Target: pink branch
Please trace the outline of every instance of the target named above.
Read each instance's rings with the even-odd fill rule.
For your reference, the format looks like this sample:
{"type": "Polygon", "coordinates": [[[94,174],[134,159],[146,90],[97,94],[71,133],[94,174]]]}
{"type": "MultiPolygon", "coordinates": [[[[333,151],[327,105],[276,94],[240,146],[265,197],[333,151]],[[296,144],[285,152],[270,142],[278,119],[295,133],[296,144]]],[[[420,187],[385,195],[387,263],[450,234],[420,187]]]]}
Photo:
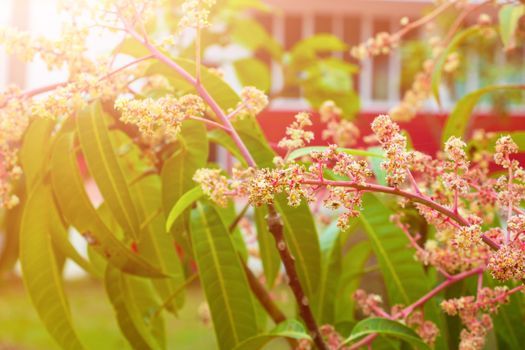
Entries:
{"type": "MultiPolygon", "coordinates": [[[[311,180],[303,180],[302,183],[307,185],[324,186],[331,185],[329,186],[350,187],[362,191],[386,193],[404,197],[413,201],[424,205],[439,212],[456,222],[462,226],[469,226],[469,222],[458,213],[455,213],[445,206],[440,204],[425,196],[399,189],[399,188],[385,186],[369,183],[359,183],[348,181],[336,181],[324,179],[322,181],[313,179],[311,180]]],[[[499,249],[499,244],[483,234],[482,240],[493,249],[499,249]]]]}
{"type": "Polygon", "coordinates": [[[477,274],[483,271],[485,267],[479,267],[474,269],[463,272],[452,276],[429,292],[418,300],[395,315],[394,314],[394,318],[403,318],[410,314],[413,310],[423,305],[432,298],[439,293],[449,286],[469,277],[477,274]]]}
{"type": "Polygon", "coordinates": [[[164,54],[147,40],[143,38],[132,28],[126,25],[129,33],[131,35],[151,52],[153,56],[173,69],[185,80],[196,88],[197,92],[210,107],[227,129],[249,166],[253,167],[257,166],[249,151],[230,121],[224,112],[200,81],[196,79],[189,73],[181,67],[174,61],[164,54]]]}

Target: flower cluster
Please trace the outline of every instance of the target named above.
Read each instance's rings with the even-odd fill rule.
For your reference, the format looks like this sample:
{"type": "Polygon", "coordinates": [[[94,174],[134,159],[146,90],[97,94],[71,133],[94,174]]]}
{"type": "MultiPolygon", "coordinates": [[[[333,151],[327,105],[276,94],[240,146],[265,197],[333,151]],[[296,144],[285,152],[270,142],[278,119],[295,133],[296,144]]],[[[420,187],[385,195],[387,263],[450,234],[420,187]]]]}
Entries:
{"type": "Polygon", "coordinates": [[[483,288],[479,290],[476,298],[469,296],[446,300],[441,303],[442,309],[451,316],[458,315],[466,328],[462,330],[460,335],[461,339],[459,347],[460,350],[474,350],[483,349],[487,332],[492,328],[492,321],[490,315],[496,312],[501,304],[508,302],[508,292],[506,287],[497,287],[493,289],[487,288],[483,288]]]}
{"type": "Polygon", "coordinates": [[[517,243],[508,244],[501,246],[497,251],[493,253],[489,260],[487,267],[494,279],[505,281],[508,280],[519,280],[525,277],[525,253],[520,244],[516,242],[517,243]]]}
{"type": "Polygon", "coordinates": [[[18,159],[17,150],[29,122],[28,105],[27,101],[12,97],[20,94],[19,88],[13,87],[9,87],[4,93],[0,93],[0,124],[0,207],[7,208],[12,208],[18,204],[19,198],[13,192],[12,184],[20,177],[22,171],[18,163],[18,159]]]}
{"type": "Polygon", "coordinates": [[[56,41],[51,40],[44,37],[34,38],[27,32],[19,31],[11,28],[0,30],[0,45],[3,45],[8,53],[13,54],[25,61],[31,61],[38,57],[42,59],[50,70],[57,69],[67,66],[71,75],[74,76],[79,73],[94,69],[93,62],[86,57],[86,47],[85,43],[88,32],[86,29],[72,26],[65,28],[62,32],[61,39],[56,41]]]}
{"type": "Polygon", "coordinates": [[[357,141],[360,135],[359,129],[355,125],[355,124],[348,120],[342,119],[342,111],[333,101],[329,100],[324,102],[321,106],[319,110],[321,121],[327,124],[322,136],[323,140],[332,138],[333,142],[341,147],[349,147],[354,145],[357,141]]]}
{"type": "Polygon", "coordinates": [[[214,5],[216,1],[214,0],[186,0],[182,5],[181,11],[183,15],[179,23],[180,28],[187,28],[191,27],[196,28],[203,28],[209,26],[208,18],[210,13],[210,7],[214,5]]]}
{"type": "Polygon", "coordinates": [[[252,115],[257,115],[269,104],[268,98],[263,91],[251,86],[243,88],[240,94],[241,100],[238,105],[236,110],[239,115],[247,114],[252,115]]]}
{"type": "Polygon", "coordinates": [[[406,137],[401,134],[399,127],[396,123],[394,123],[388,115],[379,115],[373,122],[371,126],[379,142],[386,153],[387,161],[382,163],[382,167],[386,170],[387,174],[386,179],[389,185],[397,187],[403,183],[407,175],[407,170],[411,157],[411,153],[406,151],[406,137]]]}
{"type": "Polygon", "coordinates": [[[406,317],[405,321],[407,325],[415,330],[417,334],[421,337],[424,342],[431,346],[434,344],[436,339],[439,335],[439,330],[437,326],[434,322],[424,319],[423,311],[418,310],[414,311],[406,317]]]}
{"type": "Polygon", "coordinates": [[[122,112],[121,120],[126,123],[130,123],[136,125],[142,134],[155,140],[164,139],[168,142],[174,141],[179,133],[182,121],[194,117],[200,117],[204,116],[206,106],[200,97],[190,94],[177,98],[171,96],[163,97],[157,99],[147,98],[142,100],[121,98],[117,99],[115,103],[115,108],[122,112]]]}
{"type": "Polygon", "coordinates": [[[289,151],[299,148],[303,147],[307,144],[313,140],[314,136],[313,132],[304,130],[308,126],[312,125],[309,114],[304,112],[300,112],[295,116],[295,120],[290,126],[286,128],[286,137],[281,140],[278,145],[279,148],[287,149],[289,151]]]}
{"type": "Polygon", "coordinates": [[[350,52],[353,57],[359,60],[363,60],[371,56],[375,56],[390,53],[392,48],[395,48],[398,44],[398,40],[388,32],[380,32],[373,38],[368,39],[366,42],[352,48],[350,52]]]}

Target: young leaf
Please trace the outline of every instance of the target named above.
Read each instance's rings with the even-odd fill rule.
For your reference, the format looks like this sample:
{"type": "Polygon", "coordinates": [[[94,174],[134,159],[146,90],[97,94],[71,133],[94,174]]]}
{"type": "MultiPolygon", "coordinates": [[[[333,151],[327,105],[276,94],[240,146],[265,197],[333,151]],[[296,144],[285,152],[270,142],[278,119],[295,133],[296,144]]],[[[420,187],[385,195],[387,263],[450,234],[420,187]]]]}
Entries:
{"type": "Polygon", "coordinates": [[[441,83],[441,79],[443,71],[443,67],[446,61],[449,54],[454,50],[467,38],[479,32],[480,29],[479,26],[472,26],[457,33],[445,49],[439,56],[433,69],[431,80],[431,84],[433,95],[438,104],[441,104],[440,99],[439,92],[439,88],[441,83]]]}
{"type": "Polygon", "coordinates": [[[505,49],[512,49],[515,45],[515,33],[518,27],[520,18],[522,17],[525,12],[525,5],[521,4],[508,4],[501,7],[498,14],[499,20],[499,30],[500,36],[504,45],[505,49]]]}
{"type": "Polygon", "coordinates": [[[116,156],[115,151],[110,138],[108,128],[105,120],[106,116],[102,109],[100,103],[93,103],[77,114],[77,130],[82,150],[91,174],[95,180],[103,196],[105,201],[113,213],[114,217],[124,230],[125,234],[138,240],[140,233],[140,225],[135,207],[126,181],[116,156]]]}
{"type": "Polygon", "coordinates": [[[256,335],[257,331],[256,315],[247,280],[229,234],[217,211],[212,206],[198,202],[196,209],[192,210],[191,221],[191,235],[195,257],[200,277],[211,312],[216,335],[220,350],[230,350],[246,339],[256,335]]]}
{"type": "Polygon", "coordinates": [[[472,92],[462,97],[456,104],[452,112],[447,119],[442,136],[442,143],[444,143],[452,136],[463,137],[473,110],[480,98],[484,95],[495,91],[516,90],[523,89],[523,87],[516,85],[495,85],[485,87],[472,92]]]}
{"type": "Polygon", "coordinates": [[[420,349],[430,350],[430,347],[419,337],[415,331],[400,322],[383,318],[367,318],[356,324],[351,333],[350,337],[345,340],[344,344],[351,342],[370,334],[376,333],[400,339],[414,346],[415,348],[420,349]]]}
{"type": "MultiPolygon", "coordinates": [[[[201,122],[189,120],[182,124],[180,136],[180,146],[171,157],[166,160],[161,171],[162,189],[162,205],[166,217],[180,198],[189,190],[195,186],[193,179],[194,174],[196,170],[205,166],[208,156],[208,142],[206,136],[206,128],[201,122]]],[[[185,211],[179,219],[174,221],[171,225],[171,231],[178,240],[188,227],[187,220],[189,216],[189,211],[185,211]]]]}
{"type": "Polygon", "coordinates": [[[302,324],[296,320],[290,319],[292,320],[287,320],[279,324],[273,329],[267,333],[258,335],[247,339],[234,348],[234,350],[257,350],[261,349],[268,343],[273,340],[277,338],[302,339],[306,339],[311,340],[311,337],[310,337],[302,324]]]}
{"type": "Polygon", "coordinates": [[[31,299],[42,321],[49,332],[61,347],[65,349],[84,349],[74,329],[69,307],[63,287],[61,273],[57,261],[57,254],[54,250],[51,235],[51,224],[48,209],[52,204],[50,191],[44,185],[40,184],[35,186],[26,203],[22,219],[20,238],[20,259],[25,285],[31,299]]]}
{"type": "Polygon", "coordinates": [[[203,197],[204,193],[202,192],[202,188],[199,186],[197,186],[183,194],[171,209],[167,218],[165,227],[167,232],[170,231],[174,223],[184,211],[190,207],[194,202],[203,197]]]}
{"type": "Polygon", "coordinates": [[[108,264],[105,277],[105,285],[108,296],[115,310],[118,323],[121,330],[131,346],[135,349],[141,350],[165,348],[163,336],[164,333],[162,320],[156,319],[152,320],[153,312],[157,309],[158,305],[152,295],[147,281],[141,280],[136,277],[127,276],[108,264]]]}
{"type": "Polygon", "coordinates": [[[132,253],[123,243],[116,238],[101,218],[90,201],[85,191],[84,185],[76,161],[76,156],[74,151],[72,134],[65,134],[60,137],[55,144],[52,151],[51,172],[53,191],[61,211],[68,223],[74,226],[88,241],[91,247],[116,267],[127,273],[145,276],[156,277],[165,276],[160,270],[136,254],[132,253]]]}
{"type": "MultiPolygon", "coordinates": [[[[300,158],[313,152],[324,152],[329,148],[325,146],[312,146],[310,147],[306,147],[294,150],[288,156],[287,160],[294,160],[300,158]]],[[[340,148],[336,149],[340,152],[355,156],[368,157],[384,159],[385,157],[384,155],[374,152],[366,151],[357,149],[340,148]]]]}

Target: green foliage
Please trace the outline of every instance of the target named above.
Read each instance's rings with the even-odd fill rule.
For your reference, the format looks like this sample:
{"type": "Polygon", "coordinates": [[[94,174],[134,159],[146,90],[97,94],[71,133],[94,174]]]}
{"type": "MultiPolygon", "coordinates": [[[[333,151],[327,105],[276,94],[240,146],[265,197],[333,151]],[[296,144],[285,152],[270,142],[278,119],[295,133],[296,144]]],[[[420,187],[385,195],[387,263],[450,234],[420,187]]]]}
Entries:
{"type": "Polygon", "coordinates": [[[208,301],[220,349],[232,349],[243,341],[257,334],[257,328],[255,311],[247,280],[228,232],[218,213],[212,206],[202,203],[198,203],[197,208],[192,211],[191,236],[195,256],[204,290],[208,301]]]}
{"type": "Polygon", "coordinates": [[[258,89],[267,93],[270,91],[271,83],[270,72],[268,67],[261,61],[257,59],[253,58],[245,58],[234,62],[234,67],[236,71],[238,77],[240,81],[243,86],[254,86],[258,88],[258,89]]]}
{"type": "Polygon", "coordinates": [[[464,135],[473,111],[480,98],[486,94],[494,92],[512,90],[520,90],[521,86],[507,85],[498,85],[494,86],[488,86],[472,92],[462,97],[456,104],[452,112],[447,119],[441,139],[442,143],[446,142],[451,136],[454,136],[462,138],[464,135]]]}
{"type": "Polygon", "coordinates": [[[53,223],[51,219],[51,212],[54,208],[49,187],[41,183],[35,186],[26,203],[22,220],[20,239],[20,258],[25,285],[33,303],[42,321],[58,344],[65,349],[84,349],[74,329],[67,299],[63,289],[63,282],[56,252],[52,240],[53,223]]]}
{"type": "Polygon", "coordinates": [[[518,27],[520,18],[522,17],[525,11],[525,5],[521,4],[508,4],[501,7],[498,14],[499,20],[499,30],[500,36],[505,48],[508,49],[515,47],[515,33],[518,27]]]}
{"type": "MultiPolygon", "coordinates": [[[[308,155],[313,152],[322,152],[326,151],[329,147],[321,146],[313,146],[309,147],[306,147],[294,150],[288,155],[287,160],[294,160],[302,157],[308,155]]],[[[386,157],[381,154],[362,150],[358,149],[338,148],[337,147],[337,151],[340,152],[355,156],[368,157],[372,157],[384,159],[386,157]]]]}
{"type": "Polygon", "coordinates": [[[447,60],[448,55],[452,53],[455,50],[468,38],[479,33],[480,29],[479,26],[472,26],[457,33],[437,59],[433,69],[431,81],[432,92],[434,97],[438,104],[441,104],[439,90],[442,78],[443,72],[443,67],[447,60]]]}
{"type": "Polygon", "coordinates": [[[156,317],[153,312],[158,306],[148,282],[141,280],[137,277],[126,276],[118,270],[108,265],[105,276],[105,283],[108,296],[115,310],[120,329],[130,344],[135,349],[160,349],[165,348],[164,343],[165,343],[163,325],[162,319],[156,317]]]}
{"type": "Polygon", "coordinates": [[[352,331],[350,337],[345,340],[345,343],[349,343],[367,335],[376,333],[379,334],[400,339],[412,345],[418,349],[430,349],[430,347],[425,343],[422,340],[413,330],[400,322],[382,318],[368,318],[356,324],[352,331]]]}
{"type": "Polygon", "coordinates": [[[277,326],[267,333],[255,336],[247,339],[234,348],[234,350],[256,350],[261,349],[269,342],[277,338],[302,339],[311,339],[311,337],[309,336],[301,323],[295,320],[291,319],[283,322],[277,325],[277,326]]]}
{"type": "Polygon", "coordinates": [[[113,214],[117,222],[122,226],[126,237],[136,240],[140,237],[140,224],[138,218],[137,211],[132,200],[130,191],[121,168],[118,162],[116,154],[110,138],[106,121],[106,116],[103,112],[100,104],[95,103],[85,109],[78,114],[77,121],[77,130],[81,147],[91,174],[95,180],[101,192],[105,202],[108,206],[113,214]]]}
{"type": "Polygon", "coordinates": [[[360,221],[368,236],[383,275],[388,293],[390,305],[403,304],[407,305],[421,296],[428,290],[429,284],[427,279],[421,266],[414,263],[413,256],[414,252],[406,248],[409,244],[408,240],[397,226],[390,221],[390,217],[393,213],[375,196],[371,194],[366,194],[363,199],[363,215],[360,216],[360,221]]]}

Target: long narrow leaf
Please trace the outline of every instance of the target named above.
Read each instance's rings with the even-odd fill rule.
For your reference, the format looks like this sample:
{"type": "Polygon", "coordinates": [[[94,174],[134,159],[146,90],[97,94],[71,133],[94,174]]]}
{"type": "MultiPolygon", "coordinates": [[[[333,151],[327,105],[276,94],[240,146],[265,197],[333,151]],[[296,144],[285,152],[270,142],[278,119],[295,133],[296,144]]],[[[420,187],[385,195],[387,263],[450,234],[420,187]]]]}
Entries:
{"type": "Polygon", "coordinates": [[[287,320],[279,324],[273,329],[270,332],[258,335],[247,339],[238,345],[234,350],[258,350],[262,348],[271,341],[278,338],[301,339],[306,339],[311,340],[311,338],[308,334],[303,325],[299,322],[295,320],[291,319],[292,320],[287,320]]]}
{"type": "Polygon", "coordinates": [[[73,146],[73,134],[67,134],[60,137],[53,148],[52,155],[52,167],[51,174],[53,190],[61,211],[67,221],[86,237],[92,248],[116,267],[126,272],[143,276],[158,277],[165,276],[160,270],[139,256],[131,252],[122,242],[117,239],[102,220],[87,196],[82,179],[80,175],[73,146]]]}
{"type": "Polygon", "coordinates": [[[247,280],[228,232],[219,215],[214,208],[206,204],[198,203],[197,208],[192,211],[191,234],[195,257],[206,297],[209,304],[214,326],[220,349],[225,350],[230,350],[246,339],[257,334],[257,324],[255,311],[247,280]]]}
{"type": "MultiPolygon", "coordinates": [[[[161,338],[157,337],[152,331],[153,326],[151,318],[158,304],[151,301],[151,291],[146,281],[140,280],[136,277],[126,276],[116,269],[108,265],[106,272],[105,281],[106,290],[110,300],[114,307],[120,328],[129,343],[134,349],[141,350],[164,348],[163,330],[160,331],[161,338]],[[144,303],[151,306],[144,308],[144,303]]],[[[163,328],[163,323],[155,325],[163,328]]]]}
{"type": "Polygon", "coordinates": [[[137,212],[132,200],[131,195],[121,168],[118,162],[113,145],[112,145],[105,119],[106,117],[99,103],[94,103],[81,111],[77,116],[77,131],[79,136],[80,144],[91,174],[95,180],[100,190],[105,201],[113,213],[114,217],[123,229],[126,235],[130,235],[136,239],[139,239],[140,229],[140,224],[138,220],[137,212]]]}
{"type": "Polygon", "coordinates": [[[69,307],[63,287],[62,277],[57,262],[57,255],[53,248],[51,233],[51,224],[49,217],[48,208],[52,204],[50,190],[42,185],[36,185],[25,206],[22,221],[20,240],[20,259],[26,288],[40,318],[49,332],[61,347],[65,349],[84,349],[74,329],[69,307]]]}
{"type": "Polygon", "coordinates": [[[353,329],[349,338],[345,340],[345,344],[356,340],[370,334],[376,333],[400,339],[412,345],[418,349],[430,350],[430,347],[425,343],[422,340],[413,330],[400,322],[382,318],[369,318],[359,322],[353,329]]]}
{"type": "Polygon", "coordinates": [[[183,195],[182,195],[170,211],[168,217],[166,221],[166,231],[170,231],[172,227],[175,222],[184,211],[190,207],[190,206],[204,195],[200,186],[198,186],[188,191],[183,195]]]}

